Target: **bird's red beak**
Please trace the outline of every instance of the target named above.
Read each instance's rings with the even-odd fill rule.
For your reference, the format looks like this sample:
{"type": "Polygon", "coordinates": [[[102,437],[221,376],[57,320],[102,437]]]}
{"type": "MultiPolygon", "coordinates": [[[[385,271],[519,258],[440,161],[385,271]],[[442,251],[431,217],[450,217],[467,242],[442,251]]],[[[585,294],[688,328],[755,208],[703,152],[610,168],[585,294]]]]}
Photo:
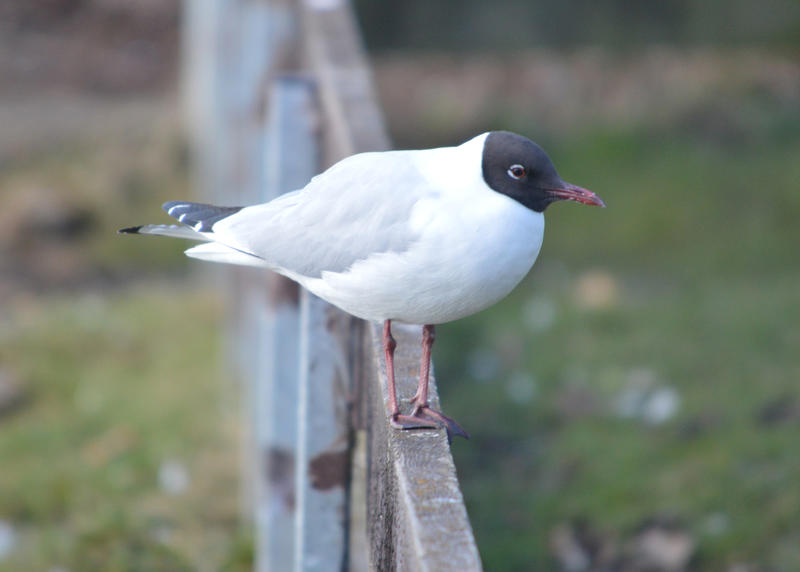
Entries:
{"type": "Polygon", "coordinates": [[[604,207],[606,206],[603,200],[592,191],[573,185],[569,183],[563,182],[563,186],[559,188],[549,189],[549,193],[556,197],[556,200],[568,200],[578,202],[589,205],[604,207]]]}

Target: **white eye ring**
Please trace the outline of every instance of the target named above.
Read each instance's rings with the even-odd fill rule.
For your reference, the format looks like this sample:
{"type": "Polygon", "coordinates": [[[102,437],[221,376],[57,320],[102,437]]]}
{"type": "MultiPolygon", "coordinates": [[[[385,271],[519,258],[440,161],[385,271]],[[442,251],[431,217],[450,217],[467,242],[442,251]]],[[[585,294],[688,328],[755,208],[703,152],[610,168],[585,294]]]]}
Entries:
{"type": "Polygon", "coordinates": [[[514,164],[508,168],[507,173],[510,177],[516,180],[521,180],[526,174],[526,170],[523,166],[518,164],[514,164]]]}

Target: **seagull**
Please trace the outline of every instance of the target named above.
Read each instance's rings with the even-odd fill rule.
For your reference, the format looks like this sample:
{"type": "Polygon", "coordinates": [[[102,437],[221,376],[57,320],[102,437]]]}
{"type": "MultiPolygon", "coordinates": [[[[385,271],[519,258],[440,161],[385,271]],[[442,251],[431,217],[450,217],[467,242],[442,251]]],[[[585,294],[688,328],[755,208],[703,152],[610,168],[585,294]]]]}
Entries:
{"type": "Polygon", "coordinates": [[[528,138],[506,131],[489,131],[456,146],[430,149],[359,153],[346,158],[311,179],[306,186],[260,205],[233,207],[177,201],[166,202],[162,208],[181,225],[150,224],[121,229],[119,233],[162,235],[201,242],[184,253],[191,258],[265,268],[294,280],[314,294],[355,317],[383,324],[383,341],[389,392],[390,423],[400,429],[445,427],[449,434],[469,436],[456,421],[429,407],[428,392],[431,352],[435,337],[435,325],[463,318],[489,307],[508,295],[531,269],[542,247],[545,209],[553,202],[565,200],[604,207],[604,202],[595,193],[563,181],[543,149],[528,138]],[[423,353],[418,386],[410,414],[401,414],[395,386],[393,322],[421,325],[423,353]]]}

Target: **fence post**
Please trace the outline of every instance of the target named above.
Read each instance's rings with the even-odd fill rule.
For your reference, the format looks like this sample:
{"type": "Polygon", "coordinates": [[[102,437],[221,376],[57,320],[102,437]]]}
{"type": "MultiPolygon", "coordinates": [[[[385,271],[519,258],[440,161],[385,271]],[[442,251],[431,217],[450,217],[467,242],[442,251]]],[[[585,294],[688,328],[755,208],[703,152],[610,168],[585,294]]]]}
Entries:
{"type": "MultiPolygon", "coordinates": [[[[290,280],[271,274],[267,283],[254,284],[248,292],[259,300],[250,303],[252,309],[258,308],[260,319],[256,331],[257,345],[249,358],[259,364],[254,385],[253,420],[256,430],[256,524],[255,533],[257,570],[264,571],[297,569],[300,540],[296,532],[300,505],[296,478],[302,468],[299,454],[304,371],[300,364],[307,363],[302,341],[308,332],[308,317],[299,306],[299,289],[290,280]]],[[[265,129],[266,142],[263,163],[265,174],[262,201],[301,187],[316,173],[318,166],[317,138],[313,86],[307,79],[288,76],[277,76],[269,88],[268,119],[265,129]]]]}

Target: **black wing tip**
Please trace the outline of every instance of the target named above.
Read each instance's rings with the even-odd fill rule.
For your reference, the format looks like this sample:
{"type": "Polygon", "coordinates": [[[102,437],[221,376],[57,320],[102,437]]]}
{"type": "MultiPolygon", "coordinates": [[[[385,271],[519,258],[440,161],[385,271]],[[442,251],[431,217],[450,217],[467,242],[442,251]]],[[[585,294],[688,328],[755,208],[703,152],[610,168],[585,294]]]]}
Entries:
{"type": "Polygon", "coordinates": [[[141,229],[143,225],[137,225],[139,226],[128,227],[120,229],[116,232],[119,234],[138,234],[141,229]]]}

